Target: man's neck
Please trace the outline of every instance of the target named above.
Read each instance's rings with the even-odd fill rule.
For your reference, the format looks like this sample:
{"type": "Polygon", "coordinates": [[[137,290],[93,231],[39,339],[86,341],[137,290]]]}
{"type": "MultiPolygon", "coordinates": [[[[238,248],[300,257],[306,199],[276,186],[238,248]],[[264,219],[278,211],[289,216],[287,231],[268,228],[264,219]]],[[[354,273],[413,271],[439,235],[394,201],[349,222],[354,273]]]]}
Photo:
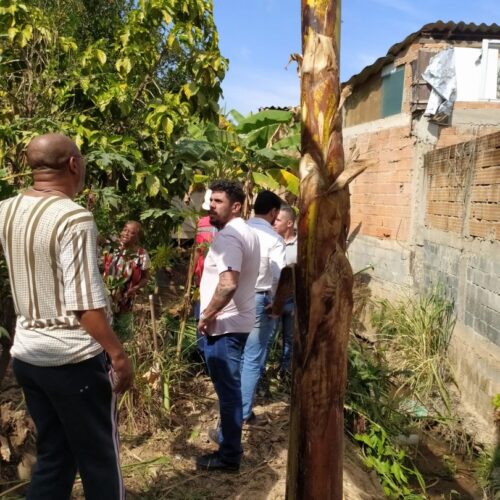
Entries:
{"type": "Polygon", "coordinates": [[[32,193],[38,196],[49,196],[53,195],[64,196],[68,197],[72,199],[75,194],[69,185],[61,183],[39,181],[35,179],[33,184],[30,189],[32,193]]]}
{"type": "Polygon", "coordinates": [[[270,224],[272,223],[272,217],[268,215],[264,215],[258,214],[260,215],[255,214],[253,218],[260,219],[264,220],[270,224]]]}
{"type": "Polygon", "coordinates": [[[291,231],[287,231],[284,236],[284,239],[286,243],[293,241],[295,238],[295,233],[292,229],[291,231]]]}
{"type": "Polygon", "coordinates": [[[228,224],[235,219],[239,218],[242,216],[239,214],[232,217],[226,223],[220,227],[217,228],[215,225],[214,227],[216,227],[219,231],[225,228],[227,225],[228,224]]]}

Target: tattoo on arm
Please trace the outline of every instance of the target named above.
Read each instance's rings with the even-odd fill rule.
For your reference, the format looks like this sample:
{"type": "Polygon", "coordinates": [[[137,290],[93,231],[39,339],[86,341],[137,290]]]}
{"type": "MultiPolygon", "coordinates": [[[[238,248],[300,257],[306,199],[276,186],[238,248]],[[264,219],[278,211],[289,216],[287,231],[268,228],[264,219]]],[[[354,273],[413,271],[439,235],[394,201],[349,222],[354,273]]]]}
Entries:
{"type": "Polygon", "coordinates": [[[232,271],[230,271],[221,275],[217,286],[213,296],[208,306],[203,312],[205,316],[210,317],[214,316],[228,304],[236,291],[238,283],[239,273],[232,271]]]}

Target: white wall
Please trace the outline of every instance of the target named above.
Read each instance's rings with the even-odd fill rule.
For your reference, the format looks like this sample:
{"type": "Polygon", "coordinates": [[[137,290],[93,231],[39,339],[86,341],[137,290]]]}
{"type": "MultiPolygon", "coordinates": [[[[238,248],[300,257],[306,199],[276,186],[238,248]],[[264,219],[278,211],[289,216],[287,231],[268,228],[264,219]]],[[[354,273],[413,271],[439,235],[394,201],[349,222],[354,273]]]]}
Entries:
{"type": "Polygon", "coordinates": [[[457,88],[457,101],[473,101],[496,100],[496,94],[498,74],[498,48],[488,48],[486,59],[482,57],[482,49],[476,48],[455,47],[455,57],[457,88]]]}

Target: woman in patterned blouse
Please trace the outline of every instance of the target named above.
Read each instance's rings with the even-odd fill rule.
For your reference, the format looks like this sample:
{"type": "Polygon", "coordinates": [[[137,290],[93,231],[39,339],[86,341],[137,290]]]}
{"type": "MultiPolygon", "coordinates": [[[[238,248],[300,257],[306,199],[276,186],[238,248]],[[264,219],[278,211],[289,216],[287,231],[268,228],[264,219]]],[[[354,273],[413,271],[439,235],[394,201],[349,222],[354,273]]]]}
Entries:
{"type": "Polygon", "coordinates": [[[118,248],[114,251],[104,255],[104,279],[110,290],[112,300],[113,312],[120,314],[132,311],[135,296],[138,291],[147,284],[149,277],[150,258],[146,250],[140,246],[140,241],[142,234],[142,227],[140,223],[136,221],[128,221],[125,225],[120,235],[118,248]]]}

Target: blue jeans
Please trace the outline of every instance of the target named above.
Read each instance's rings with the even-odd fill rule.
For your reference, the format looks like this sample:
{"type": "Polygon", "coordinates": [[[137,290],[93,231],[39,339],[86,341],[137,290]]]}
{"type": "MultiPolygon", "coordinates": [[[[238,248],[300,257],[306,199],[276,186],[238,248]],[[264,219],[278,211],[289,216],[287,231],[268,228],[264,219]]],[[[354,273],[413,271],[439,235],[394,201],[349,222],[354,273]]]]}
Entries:
{"type": "Polygon", "coordinates": [[[274,328],[275,320],[269,316],[265,309],[271,302],[269,295],[265,294],[256,294],[256,320],[255,325],[248,337],[243,354],[242,362],[241,383],[241,387],[243,406],[243,419],[247,419],[252,413],[253,402],[256,389],[266,357],[268,343],[274,328]]]}
{"type": "Polygon", "coordinates": [[[248,335],[247,333],[231,333],[217,336],[205,336],[205,358],[210,376],[219,400],[220,412],[220,432],[219,455],[222,460],[228,463],[240,463],[242,451],[241,441],[242,427],[242,400],[240,372],[242,355],[248,335]]]}
{"type": "MultiPolygon", "coordinates": [[[[282,327],[283,337],[283,345],[282,354],[280,360],[280,372],[289,372],[291,369],[291,361],[293,341],[295,308],[293,297],[291,297],[284,303],[282,314],[280,318],[282,327]]],[[[274,338],[279,329],[279,323],[274,332],[274,338]]],[[[268,349],[272,347],[272,342],[269,343],[268,349]]]]}

